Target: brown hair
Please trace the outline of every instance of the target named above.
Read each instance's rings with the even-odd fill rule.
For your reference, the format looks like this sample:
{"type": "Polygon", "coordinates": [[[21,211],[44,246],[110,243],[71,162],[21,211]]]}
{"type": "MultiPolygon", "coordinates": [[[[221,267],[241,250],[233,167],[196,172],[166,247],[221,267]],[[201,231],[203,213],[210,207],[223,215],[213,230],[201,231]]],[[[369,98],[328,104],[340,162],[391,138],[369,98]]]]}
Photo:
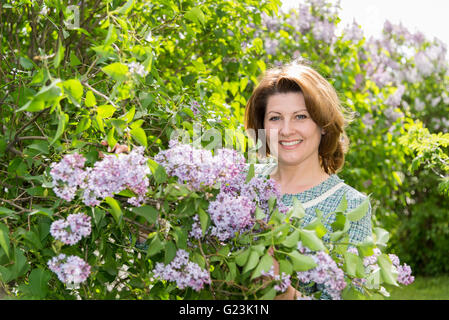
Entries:
{"type": "MultiPolygon", "coordinates": [[[[314,69],[302,63],[295,62],[284,66],[268,70],[263,76],[260,82],[253,92],[246,106],[245,117],[245,130],[253,129],[257,132],[258,129],[264,129],[264,120],[268,98],[273,95],[282,93],[299,92],[303,94],[307,110],[314,122],[320,127],[325,130],[325,134],[321,138],[319,150],[320,163],[326,173],[331,174],[335,173],[343,167],[345,154],[349,145],[349,141],[346,135],[344,128],[350,120],[348,116],[344,114],[344,110],[336,92],[332,85],[314,69]]],[[[256,142],[258,137],[256,132],[256,142]]],[[[267,145],[268,154],[269,149],[267,145]]]]}

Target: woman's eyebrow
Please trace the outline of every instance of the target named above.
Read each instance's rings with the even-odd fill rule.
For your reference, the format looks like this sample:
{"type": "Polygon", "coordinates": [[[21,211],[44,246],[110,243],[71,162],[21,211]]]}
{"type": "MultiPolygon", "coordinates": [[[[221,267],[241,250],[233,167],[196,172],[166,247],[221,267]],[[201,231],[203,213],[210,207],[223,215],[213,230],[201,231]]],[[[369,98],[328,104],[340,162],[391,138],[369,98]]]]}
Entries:
{"type": "MultiPolygon", "coordinates": [[[[299,110],[298,110],[294,112],[293,113],[293,114],[305,111],[307,111],[307,109],[303,109],[299,110]]],[[[275,111],[271,111],[267,113],[271,113],[282,114],[279,112],[275,111]]]]}

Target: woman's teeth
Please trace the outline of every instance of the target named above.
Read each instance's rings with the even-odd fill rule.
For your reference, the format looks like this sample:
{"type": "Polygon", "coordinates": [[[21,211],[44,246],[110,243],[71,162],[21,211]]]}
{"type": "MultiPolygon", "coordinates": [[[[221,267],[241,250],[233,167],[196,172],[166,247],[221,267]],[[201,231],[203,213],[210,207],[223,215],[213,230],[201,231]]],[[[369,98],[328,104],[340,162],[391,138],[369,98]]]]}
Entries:
{"type": "Polygon", "coordinates": [[[300,143],[301,142],[303,141],[301,140],[296,140],[298,141],[288,142],[280,142],[281,145],[288,146],[292,146],[300,143]]]}

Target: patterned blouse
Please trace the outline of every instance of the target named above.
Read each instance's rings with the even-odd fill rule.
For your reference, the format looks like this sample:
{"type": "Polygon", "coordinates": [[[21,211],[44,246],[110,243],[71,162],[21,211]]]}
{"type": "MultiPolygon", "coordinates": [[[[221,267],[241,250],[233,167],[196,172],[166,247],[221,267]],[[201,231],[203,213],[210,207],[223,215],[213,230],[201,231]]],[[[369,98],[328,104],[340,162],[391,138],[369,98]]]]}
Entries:
{"type": "MultiPolygon", "coordinates": [[[[285,205],[291,207],[293,204],[293,198],[295,197],[300,201],[304,208],[306,214],[302,223],[303,227],[309,224],[316,216],[316,209],[320,210],[324,216],[336,210],[344,195],[346,195],[347,203],[347,212],[357,208],[368,197],[346,184],[335,173],[326,180],[316,186],[297,194],[284,194],[281,199],[285,205]]],[[[358,243],[363,241],[367,236],[371,236],[372,229],[371,226],[371,204],[367,213],[364,217],[357,221],[350,223],[349,234],[349,239],[351,243],[358,243]]],[[[266,176],[272,173],[276,167],[276,163],[270,163],[266,164],[255,164],[255,174],[266,176]]],[[[335,214],[327,216],[323,224],[332,233],[331,223],[335,222],[335,214]]],[[[323,238],[324,241],[329,241],[329,236],[327,233],[323,238]]]]}
{"type": "MultiPolygon", "coordinates": [[[[293,205],[293,198],[296,197],[301,203],[305,210],[305,216],[301,226],[306,227],[316,216],[316,209],[320,210],[326,218],[323,223],[330,233],[332,230],[331,224],[335,221],[335,215],[326,215],[335,211],[344,195],[346,195],[347,203],[347,212],[356,208],[368,197],[346,184],[335,173],[326,180],[316,186],[297,194],[283,194],[282,199],[283,203],[290,207],[293,205]]],[[[369,205],[369,209],[366,215],[362,218],[354,222],[350,221],[349,236],[350,243],[358,243],[363,241],[367,236],[371,236],[372,231],[371,224],[371,205],[369,205]]],[[[306,286],[302,286],[307,295],[312,295],[317,289],[322,292],[319,300],[332,300],[331,296],[322,284],[318,284],[312,287],[306,286]]],[[[267,164],[255,164],[255,175],[269,176],[278,165],[272,162],[267,164]]],[[[323,241],[329,242],[329,233],[323,237],[323,241]]]]}

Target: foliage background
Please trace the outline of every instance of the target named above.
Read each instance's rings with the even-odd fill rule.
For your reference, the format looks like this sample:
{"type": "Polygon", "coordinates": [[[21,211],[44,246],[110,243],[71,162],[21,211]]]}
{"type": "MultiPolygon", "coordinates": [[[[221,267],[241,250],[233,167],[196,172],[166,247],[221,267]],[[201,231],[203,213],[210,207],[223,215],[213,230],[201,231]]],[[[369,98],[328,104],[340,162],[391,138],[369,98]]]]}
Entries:
{"type": "MultiPolygon", "coordinates": [[[[382,39],[365,39],[359,26],[348,26],[340,36],[336,32],[339,8],[327,1],[303,1],[298,9],[285,14],[279,12],[280,1],[196,1],[166,0],[150,1],[83,0],[79,2],[56,0],[7,0],[0,3],[0,221],[0,270],[2,287],[6,293],[43,298],[50,292],[47,282],[61,294],[55,298],[73,298],[46,268],[46,261],[54,254],[48,228],[53,220],[79,209],[58,199],[52,191],[48,173],[50,162],[59,161],[62,155],[76,150],[86,155],[90,165],[108,148],[98,143],[105,139],[112,148],[116,143],[145,146],[149,157],[167,147],[170,134],[178,128],[189,130],[193,136],[195,122],[206,128],[242,130],[244,107],[261,74],[268,68],[302,56],[333,83],[346,107],[354,113],[354,119],[346,130],[352,142],[341,177],[349,184],[372,197],[374,223],[391,231],[390,250],[411,266],[415,274],[448,273],[449,228],[447,163],[449,97],[446,49],[442,43],[387,23],[382,39]],[[139,74],[130,67],[133,61],[145,67],[139,74]],[[198,113],[191,105],[198,103],[198,113]]],[[[89,296],[95,298],[141,298],[148,294],[148,283],[142,283],[151,265],[139,256],[146,253],[133,247],[135,237],[128,242],[105,207],[91,212],[97,231],[80,248],[91,264],[101,264],[89,296]],[[123,279],[123,265],[131,276],[123,279]]],[[[127,211],[125,216],[129,230],[145,224],[146,220],[127,211]]]]}

